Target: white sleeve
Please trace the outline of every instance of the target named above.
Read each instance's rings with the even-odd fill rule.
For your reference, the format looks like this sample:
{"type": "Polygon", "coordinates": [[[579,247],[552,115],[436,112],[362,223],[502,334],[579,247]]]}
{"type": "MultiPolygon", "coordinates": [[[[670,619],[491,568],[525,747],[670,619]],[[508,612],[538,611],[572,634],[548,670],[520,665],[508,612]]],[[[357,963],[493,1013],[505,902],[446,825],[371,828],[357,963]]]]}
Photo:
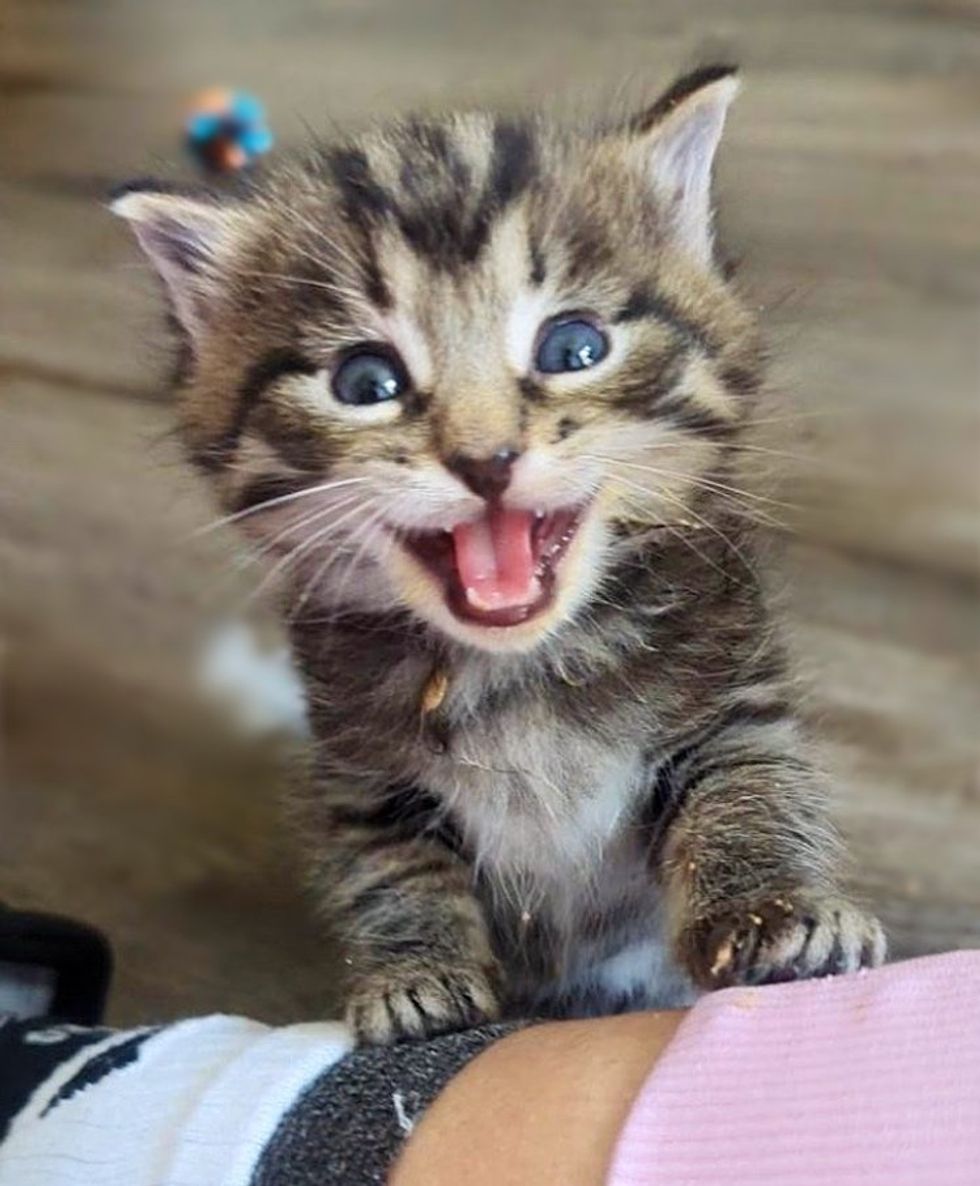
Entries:
{"type": "MultiPolygon", "coordinates": [[[[318,1023],[275,1028],[238,1017],[212,1016],[161,1027],[99,1035],[53,1066],[13,1115],[0,1148],[0,1186],[248,1186],[256,1163],[283,1116],[306,1086],[342,1058],[353,1045],[349,1032],[340,1023],[318,1023]]],[[[18,1029],[18,1042],[54,1054],[60,1041],[69,1049],[79,1031],[74,1026],[34,1026],[0,1028],[0,1039],[18,1029]]],[[[6,1041],[1,1075],[14,1075],[17,1052],[6,1041]]]]}

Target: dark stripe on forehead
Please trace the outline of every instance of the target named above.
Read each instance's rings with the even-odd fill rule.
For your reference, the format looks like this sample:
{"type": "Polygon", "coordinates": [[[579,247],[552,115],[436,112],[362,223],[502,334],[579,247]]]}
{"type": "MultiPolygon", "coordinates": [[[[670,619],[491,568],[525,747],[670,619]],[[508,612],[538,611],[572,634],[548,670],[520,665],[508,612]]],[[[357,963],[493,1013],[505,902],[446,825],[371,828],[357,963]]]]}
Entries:
{"type": "Polygon", "coordinates": [[[532,237],[529,244],[530,271],[529,278],[532,285],[539,286],[544,282],[547,272],[545,258],[540,243],[532,237]]]}
{"type": "Polygon", "coordinates": [[[499,213],[520,196],[531,182],[536,170],[536,157],[533,137],[527,124],[499,117],[495,124],[493,134],[493,149],[487,195],[491,199],[499,213]]]}
{"type": "Polygon", "coordinates": [[[203,468],[214,471],[222,468],[232,459],[248,422],[266,389],[279,378],[288,374],[313,375],[320,369],[318,365],[291,348],[282,348],[270,352],[249,368],[239,388],[233,416],[231,422],[223,435],[195,459],[203,468]]]}
{"type": "Polygon", "coordinates": [[[470,169],[444,126],[411,119],[401,127],[397,145],[400,156],[399,171],[399,191],[392,203],[393,216],[402,235],[414,251],[436,267],[449,271],[459,262],[465,230],[467,196],[471,180],[470,169]]]}
{"type": "Polygon", "coordinates": [[[366,155],[362,149],[354,147],[338,147],[330,150],[327,158],[332,178],[342,197],[345,214],[361,226],[368,219],[380,220],[391,211],[391,201],[387,194],[374,178],[366,155]]]}
{"type": "Polygon", "coordinates": [[[536,168],[533,136],[528,126],[512,120],[498,119],[494,125],[486,181],[478,195],[473,195],[473,172],[447,128],[412,120],[405,125],[400,176],[402,191],[391,206],[395,220],[409,245],[433,265],[447,271],[476,262],[486,245],[494,221],[521,195],[533,177],[536,168]]]}
{"type": "Polygon", "coordinates": [[[462,254],[465,261],[471,263],[477,259],[486,244],[493,221],[523,194],[535,176],[537,167],[534,139],[528,124],[499,116],[494,124],[492,138],[492,153],[485,187],[472,217],[469,229],[462,245],[462,254]]]}
{"type": "Polygon", "coordinates": [[[405,127],[411,159],[403,159],[401,176],[403,181],[414,178],[413,167],[420,156],[441,167],[462,196],[471,181],[471,171],[446,127],[439,123],[422,121],[416,118],[407,120],[405,127]]]}
{"type": "Polygon", "coordinates": [[[326,159],[331,176],[340,194],[343,215],[359,241],[366,295],[379,309],[391,308],[391,296],[381,271],[373,239],[374,230],[392,211],[392,200],[373,176],[366,154],[357,147],[337,147],[328,151],[326,159]]]}
{"type": "Polygon", "coordinates": [[[695,346],[711,356],[717,349],[706,330],[682,314],[670,299],[645,288],[638,288],[631,293],[626,303],[613,319],[616,324],[637,320],[648,319],[656,320],[668,327],[691,346],[695,346]]]}
{"type": "MultiPolygon", "coordinates": [[[[394,131],[388,145],[397,152],[398,192],[386,190],[373,174],[365,150],[352,145],[333,148],[325,154],[326,166],[339,194],[343,216],[359,241],[367,295],[378,307],[390,308],[391,298],[378,260],[375,238],[382,225],[395,224],[409,246],[433,266],[448,271],[477,260],[488,241],[493,222],[519,198],[536,174],[536,150],[530,124],[502,117],[494,121],[485,181],[479,193],[473,193],[473,172],[450,128],[436,121],[408,120],[394,131]]],[[[539,254],[532,262],[532,273],[543,279],[543,263],[539,254]]]]}
{"type": "Polygon", "coordinates": [[[565,271],[569,283],[576,284],[586,283],[598,273],[612,264],[613,254],[609,240],[602,226],[586,212],[570,210],[567,215],[569,226],[566,236],[568,259],[565,271]]]}
{"type": "Polygon", "coordinates": [[[445,127],[441,124],[414,116],[407,119],[403,126],[408,139],[413,142],[418,148],[431,157],[447,159],[449,155],[449,141],[445,127]]]}

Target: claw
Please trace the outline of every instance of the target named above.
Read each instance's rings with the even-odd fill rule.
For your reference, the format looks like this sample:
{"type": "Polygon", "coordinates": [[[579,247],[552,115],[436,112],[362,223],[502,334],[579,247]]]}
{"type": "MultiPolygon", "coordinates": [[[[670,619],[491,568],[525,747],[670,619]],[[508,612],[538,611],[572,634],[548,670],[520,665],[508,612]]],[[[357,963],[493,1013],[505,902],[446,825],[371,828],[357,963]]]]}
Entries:
{"type": "Polygon", "coordinates": [[[726,969],[731,966],[734,956],[734,943],[732,939],[727,939],[719,948],[714,961],[710,969],[710,975],[716,978],[726,969]]]}

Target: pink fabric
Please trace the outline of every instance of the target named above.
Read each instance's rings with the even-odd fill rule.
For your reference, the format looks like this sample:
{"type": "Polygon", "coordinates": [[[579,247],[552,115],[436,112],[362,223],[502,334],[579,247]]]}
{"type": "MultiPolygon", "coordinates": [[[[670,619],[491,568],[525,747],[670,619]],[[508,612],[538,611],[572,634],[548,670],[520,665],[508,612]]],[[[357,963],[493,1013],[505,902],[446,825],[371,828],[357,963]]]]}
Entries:
{"type": "Polygon", "coordinates": [[[730,989],[707,996],[692,1009],[640,1092],[617,1144],[607,1186],[943,1186],[980,1186],[980,951],[963,951],[896,964],[874,972],[754,989],[730,989]]]}

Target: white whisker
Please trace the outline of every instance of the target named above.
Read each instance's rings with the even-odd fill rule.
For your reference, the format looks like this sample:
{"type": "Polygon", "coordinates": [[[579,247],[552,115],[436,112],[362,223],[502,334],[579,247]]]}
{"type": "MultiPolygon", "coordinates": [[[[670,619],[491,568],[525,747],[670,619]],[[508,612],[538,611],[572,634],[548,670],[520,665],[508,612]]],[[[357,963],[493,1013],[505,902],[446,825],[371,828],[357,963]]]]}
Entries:
{"type": "Polygon", "coordinates": [[[186,539],[194,539],[211,533],[223,527],[240,521],[245,518],[268,510],[274,507],[302,498],[329,491],[340,487],[367,482],[367,477],[352,477],[309,487],[267,500],[229,515],[222,517],[194,530],[186,539]]]}
{"type": "MultiPolygon", "coordinates": [[[[387,505],[377,506],[378,500],[374,500],[375,508],[360,527],[359,533],[362,537],[360,543],[346,567],[343,578],[337,585],[335,599],[339,607],[344,592],[354,570],[360,561],[365,549],[371,541],[371,532],[382,519],[387,511],[387,505]]],[[[334,560],[334,556],[329,556],[316,570],[290,608],[290,618],[293,619],[304,607],[329,566],[334,560]]]]}
{"type": "Polygon", "coordinates": [[[660,477],[674,477],[693,482],[703,487],[712,489],[735,497],[768,504],[791,510],[799,509],[789,503],[767,497],[702,476],[669,469],[664,469],[618,459],[615,463],[626,468],[645,471],[660,477]]]}
{"type": "MultiPolygon", "coordinates": [[[[788,530],[787,525],[758,507],[741,503],[740,499],[770,503],[790,509],[796,509],[789,504],[770,499],[692,474],[629,462],[615,457],[604,457],[600,455],[583,455],[588,460],[603,462],[612,468],[621,467],[649,473],[658,478],[677,478],[688,481],[697,487],[718,493],[724,498],[734,504],[742,517],[774,530],[788,530]]],[[[647,489],[649,495],[656,495],[658,491],[647,489]]]]}
{"type": "Polygon", "coordinates": [[[298,559],[314,548],[318,543],[369,506],[371,500],[368,499],[356,506],[338,519],[333,521],[314,533],[290,551],[273,566],[249,596],[248,602],[254,602],[276,578],[298,559]]]}
{"type": "Polygon", "coordinates": [[[250,554],[253,559],[260,558],[275,550],[276,545],[293,533],[298,532],[319,522],[328,515],[334,512],[342,510],[361,501],[359,493],[347,491],[344,497],[319,508],[310,514],[288,525],[268,540],[262,541],[256,549],[250,554]]]}
{"type": "MultiPolygon", "coordinates": [[[[609,479],[642,493],[654,499],[662,498],[681,509],[685,513],[697,518],[683,502],[664,491],[654,491],[613,473],[609,479]]],[[[674,525],[665,521],[660,525],[704,562],[723,575],[728,575],[719,565],[706,555],[681,531],[674,525]]],[[[719,530],[701,518],[702,525],[716,534],[742,561],[751,572],[753,571],[739,548],[719,530]]],[[[636,504],[641,510],[643,504],[636,504]]]]}

